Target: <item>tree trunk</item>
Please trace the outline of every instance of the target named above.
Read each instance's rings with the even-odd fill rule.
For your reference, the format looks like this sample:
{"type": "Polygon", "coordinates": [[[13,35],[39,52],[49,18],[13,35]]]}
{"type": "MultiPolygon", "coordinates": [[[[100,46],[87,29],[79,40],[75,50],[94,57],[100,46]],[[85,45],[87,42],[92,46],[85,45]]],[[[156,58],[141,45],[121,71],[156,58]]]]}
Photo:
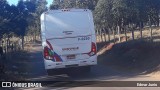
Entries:
{"type": "Polygon", "coordinates": [[[127,37],[127,32],[126,27],[124,28],[125,36],[126,42],[128,40],[127,37]]]}
{"type": "Polygon", "coordinates": [[[105,28],[105,39],[107,43],[107,33],[105,28]]]}
{"type": "Polygon", "coordinates": [[[151,17],[149,17],[149,21],[150,31],[150,38],[151,42],[153,38],[152,35],[152,28],[151,21],[151,17]]]}
{"type": "Polygon", "coordinates": [[[114,45],[116,41],[115,38],[115,31],[113,27],[113,31],[114,41],[114,45]]]}
{"type": "Polygon", "coordinates": [[[34,36],[34,44],[36,41],[36,31],[35,29],[34,36]]]}
{"type": "Polygon", "coordinates": [[[158,18],[158,28],[160,25],[160,18],[158,18]]]}
{"type": "Polygon", "coordinates": [[[103,34],[104,42],[108,41],[106,39],[106,32],[104,28],[103,29],[103,34]]]}
{"type": "Polygon", "coordinates": [[[100,42],[100,36],[99,29],[97,29],[97,33],[98,37],[96,38],[98,38],[98,42],[100,42]]]}
{"type": "Polygon", "coordinates": [[[108,40],[110,43],[110,29],[108,29],[108,40]]]}
{"type": "Polygon", "coordinates": [[[8,50],[9,38],[7,38],[6,50],[7,54],[8,52],[8,50]]]}
{"type": "Polygon", "coordinates": [[[152,31],[152,27],[150,27],[150,36],[151,42],[153,40],[152,31]]]}
{"type": "Polygon", "coordinates": [[[159,27],[159,17],[157,20],[157,27],[159,27]]]}
{"type": "Polygon", "coordinates": [[[99,42],[98,37],[98,30],[96,28],[96,41],[99,42]]]}
{"type": "Polygon", "coordinates": [[[134,32],[133,28],[131,28],[132,34],[132,40],[136,39],[134,37],[134,32]]]}
{"type": "Polygon", "coordinates": [[[120,30],[120,26],[118,25],[117,29],[118,27],[118,41],[121,42],[120,30]]]}
{"type": "Polygon", "coordinates": [[[140,36],[142,40],[143,37],[142,27],[142,23],[140,23],[140,28],[139,26],[140,32],[140,36]]]}
{"type": "Polygon", "coordinates": [[[100,29],[100,34],[101,42],[103,42],[102,31],[102,29],[100,29]]]}
{"type": "Polygon", "coordinates": [[[99,34],[99,39],[100,43],[102,41],[101,34],[101,30],[100,32],[101,29],[98,30],[99,34]]]}
{"type": "Polygon", "coordinates": [[[22,50],[24,50],[24,36],[22,36],[22,50]]]}
{"type": "Polygon", "coordinates": [[[132,36],[132,40],[136,39],[134,37],[134,33],[133,24],[129,24],[129,28],[131,29],[132,36]]]}

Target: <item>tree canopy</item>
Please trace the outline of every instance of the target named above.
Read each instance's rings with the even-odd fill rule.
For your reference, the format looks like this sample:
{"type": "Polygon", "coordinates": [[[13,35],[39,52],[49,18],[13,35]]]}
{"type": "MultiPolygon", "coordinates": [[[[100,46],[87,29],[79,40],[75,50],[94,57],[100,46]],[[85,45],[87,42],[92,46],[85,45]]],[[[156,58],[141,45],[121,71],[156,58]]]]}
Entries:
{"type": "Polygon", "coordinates": [[[27,33],[31,33],[32,31],[37,32],[40,30],[40,22],[39,18],[42,12],[43,12],[48,9],[47,8],[46,6],[47,2],[44,0],[19,0],[18,4],[16,5],[9,5],[7,1],[5,0],[0,0],[0,34],[1,38],[4,33],[8,34],[12,32],[19,36],[23,36],[27,33]]]}
{"type": "Polygon", "coordinates": [[[120,25],[125,24],[127,25],[131,23],[138,24],[141,22],[143,24],[148,22],[150,17],[152,23],[156,24],[154,25],[159,25],[160,6],[160,0],[99,0],[97,5],[95,9],[95,23],[99,25],[104,25],[105,23],[105,27],[110,27],[116,25],[120,25]]]}
{"type": "MultiPolygon", "coordinates": [[[[54,9],[76,8],[91,9],[94,14],[94,21],[97,29],[110,28],[111,30],[115,27],[119,26],[121,28],[125,26],[130,26],[132,25],[142,27],[145,25],[154,25],[159,26],[160,8],[160,0],[53,0],[53,2],[50,6],[49,9],[55,10],[54,9]]],[[[40,34],[40,17],[41,13],[47,10],[47,6],[46,8],[47,2],[46,0],[19,0],[18,4],[16,5],[9,5],[7,1],[5,0],[0,0],[0,36],[4,35],[2,34],[13,32],[19,36],[23,36],[26,34],[31,35],[40,34]]]]}

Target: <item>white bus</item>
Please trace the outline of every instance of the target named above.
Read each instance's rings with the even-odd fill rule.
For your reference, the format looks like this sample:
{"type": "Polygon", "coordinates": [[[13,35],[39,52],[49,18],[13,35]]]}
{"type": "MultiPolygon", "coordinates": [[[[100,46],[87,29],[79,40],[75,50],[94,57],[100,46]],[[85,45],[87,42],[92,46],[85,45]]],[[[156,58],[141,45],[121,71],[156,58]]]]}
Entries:
{"type": "Polygon", "coordinates": [[[85,67],[88,71],[90,70],[90,66],[98,64],[97,63],[97,57],[96,53],[97,51],[96,42],[96,38],[92,13],[90,10],[86,9],[62,9],[58,10],[52,10],[45,12],[41,15],[41,35],[42,39],[43,53],[45,68],[47,71],[55,69],[60,69],[74,67],[85,67]]]}

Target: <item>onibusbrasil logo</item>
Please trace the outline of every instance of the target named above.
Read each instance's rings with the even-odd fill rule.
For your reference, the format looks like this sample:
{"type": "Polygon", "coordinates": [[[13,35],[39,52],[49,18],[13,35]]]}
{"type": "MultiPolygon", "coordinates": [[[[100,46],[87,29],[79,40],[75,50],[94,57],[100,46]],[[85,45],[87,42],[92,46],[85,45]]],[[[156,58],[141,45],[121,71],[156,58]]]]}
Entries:
{"type": "Polygon", "coordinates": [[[2,82],[2,87],[8,88],[6,87],[10,88],[8,87],[28,87],[33,88],[36,87],[34,88],[41,87],[42,87],[42,84],[40,83],[31,83],[23,82],[25,83],[19,82],[2,82]]]}

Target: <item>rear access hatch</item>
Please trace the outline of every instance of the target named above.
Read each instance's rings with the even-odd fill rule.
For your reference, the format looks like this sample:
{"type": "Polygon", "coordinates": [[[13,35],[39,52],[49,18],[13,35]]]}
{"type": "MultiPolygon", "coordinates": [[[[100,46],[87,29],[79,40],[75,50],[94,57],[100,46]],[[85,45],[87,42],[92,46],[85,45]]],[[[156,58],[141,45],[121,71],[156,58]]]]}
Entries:
{"type": "Polygon", "coordinates": [[[53,12],[45,14],[45,35],[48,42],[52,45],[53,49],[54,52],[58,55],[64,60],[78,60],[90,58],[88,57],[90,56],[86,54],[91,51],[92,35],[90,26],[90,16],[88,12],[81,11],[79,12],[70,11],[66,12],[53,12]]]}

